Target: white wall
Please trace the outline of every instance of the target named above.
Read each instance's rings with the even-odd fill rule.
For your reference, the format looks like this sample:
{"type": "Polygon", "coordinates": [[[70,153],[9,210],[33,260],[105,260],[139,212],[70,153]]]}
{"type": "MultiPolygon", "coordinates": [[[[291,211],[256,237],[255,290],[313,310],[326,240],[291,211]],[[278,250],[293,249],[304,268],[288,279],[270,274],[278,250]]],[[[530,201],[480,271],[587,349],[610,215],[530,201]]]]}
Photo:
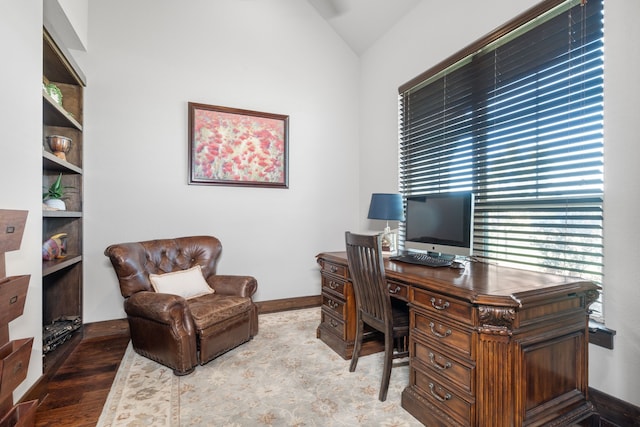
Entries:
{"type": "MultiPolygon", "coordinates": [[[[637,165],[640,154],[637,133],[637,99],[640,94],[638,79],[640,68],[640,51],[636,45],[640,32],[635,22],[640,13],[640,1],[607,2],[605,22],[605,183],[605,295],[604,308],[608,327],[617,330],[614,351],[590,345],[590,386],[635,405],[640,405],[640,382],[634,380],[640,376],[640,335],[635,317],[640,299],[640,282],[634,268],[640,256],[640,222],[637,217],[640,206],[640,170],[637,165]]],[[[456,13],[442,1],[424,0],[403,21],[389,32],[362,56],[361,96],[360,101],[361,122],[360,155],[361,159],[359,205],[360,212],[366,212],[371,192],[397,190],[398,170],[388,164],[397,157],[397,87],[536,4],[537,0],[488,0],[484,1],[462,0],[456,2],[455,9],[465,13],[456,13]]]]}
{"type": "Polygon", "coordinates": [[[260,301],[320,294],[320,278],[314,256],[320,252],[343,248],[344,232],[357,224],[358,58],[305,1],[272,0],[248,1],[106,0],[91,0],[89,10],[89,50],[77,58],[88,78],[85,102],[84,162],[85,166],[85,276],[84,321],[89,322],[125,317],[116,277],[103,251],[111,243],[211,233],[221,239],[224,249],[218,272],[225,274],[248,274],[256,277],[259,284],[255,300],[260,301]],[[188,101],[290,115],[289,189],[250,188],[188,185],[187,105],[188,101]]]}
{"type": "Polygon", "coordinates": [[[0,79],[3,83],[0,99],[0,122],[2,126],[2,136],[0,144],[0,179],[3,195],[0,209],[29,211],[20,250],[6,253],[6,276],[31,274],[23,316],[10,322],[10,340],[34,337],[31,357],[27,377],[15,391],[14,396],[16,401],[42,374],[41,350],[42,309],[41,274],[42,269],[41,256],[42,212],[41,208],[42,168],[42,133],[42,94],[41,90],[42,72],[42,0],[12,0],[0,2],[0,49],[3,59],[3,65],[0,69],[0,79]]]}

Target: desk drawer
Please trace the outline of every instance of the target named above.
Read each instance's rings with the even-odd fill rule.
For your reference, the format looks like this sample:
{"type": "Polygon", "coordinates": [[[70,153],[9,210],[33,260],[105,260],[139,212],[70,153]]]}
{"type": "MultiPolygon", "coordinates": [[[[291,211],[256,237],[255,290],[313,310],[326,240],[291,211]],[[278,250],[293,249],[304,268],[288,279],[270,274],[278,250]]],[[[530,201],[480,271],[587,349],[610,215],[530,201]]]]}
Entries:
{"type": "Polygon", "coordinates": [[[467,361],[465,365],[458,359],[445,354],[441,351],[435,350],[434,346],[419,339],[411,339],[412,357],[415,364],[420,363],[422,370],[434,372],[467,393],[471,394],[473,390],[472,380],[474,369],[470,366],[474,365],[467,361]]]}
{"type": "Polygon", "coordinates": [[[415,385],[420,391],[420,395],[426,400],[464,426],[472,426],[471,422],[473,418],[474,400],[469,401],[460,396],[451,388],[435,379],[427,373],[415,369],[415,385]]]}
{"type": "Polygon", "coordinates": [[[450,317],[467,324],[473,325],[473,312],[471,304],[438,293],[420,289],[414,289],[414,297],[412,302],[430,311],[439,313],[445,316],[450,317]]]}
{"type": "Polygon", "coordinates": [[[396,298],[403,299],[401,300],[408,301],[408,286],[404,284],[390,280],[388,280],[387,285],[388,290],[390,295],[396,298]]]}
{"type": "Polygon", "coordinates": [[[322,295],[323,305],[323,309],[333,312],[337,316],[343,320],[346,316],[346,305],[344,300],[335,297],[333,294],[323,293],[322,295]]]}
{"type": "Polygon", "coordinates": [[[349,279],[348,268],[346,265],[337,264],[323,259],[320,259],[321,273],[326,273],[342,277],[342,278],[349,279]]]}
{"type": "Polygon", "coordinates": [[[411,333],[421,333],[426,339],[437,347],[444,345],[448,348],[463,355],[465,358],[472,358],[472,344],[473,332],[438,319],[437,316],[432,316],[425,312],[413,309],[411,311],[411,324],[413,328],[411,333]]]}
{"type": "Polygon", "coordinates": [[[344,300],[345,298],[345,287],[346,281],[329,276],[322,274],[322,289],[323,293],[327,292],[331,294],[331,293],[336,294],[344,300]]]}
{"type": "Polygon", "coordinates": [[[345,322],[341,319],[339,319],[329,313],[332,313],[326,310],[328,309],[324,308],[321,311],[321,325],[324,325],[324,328],[328,329],[334,333],[342,339],[347,339],[347,334],[345,322]]]}

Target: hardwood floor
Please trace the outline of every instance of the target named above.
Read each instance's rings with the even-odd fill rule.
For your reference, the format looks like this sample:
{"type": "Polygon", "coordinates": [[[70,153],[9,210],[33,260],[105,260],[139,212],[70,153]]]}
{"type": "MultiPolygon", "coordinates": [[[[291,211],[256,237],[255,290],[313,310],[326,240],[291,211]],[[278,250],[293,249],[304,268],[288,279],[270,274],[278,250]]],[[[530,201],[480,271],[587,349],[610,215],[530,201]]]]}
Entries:
{"type": "Polygon", "coordinates": [[[114,378],[129,341],[128,332],[108,335],[94,336],[86,333],[84,338],[52,377],[48,385],[48,394],[40,404],[36,413],[36,426],[94,427],[98,420],[112,384],[114,378]]]}

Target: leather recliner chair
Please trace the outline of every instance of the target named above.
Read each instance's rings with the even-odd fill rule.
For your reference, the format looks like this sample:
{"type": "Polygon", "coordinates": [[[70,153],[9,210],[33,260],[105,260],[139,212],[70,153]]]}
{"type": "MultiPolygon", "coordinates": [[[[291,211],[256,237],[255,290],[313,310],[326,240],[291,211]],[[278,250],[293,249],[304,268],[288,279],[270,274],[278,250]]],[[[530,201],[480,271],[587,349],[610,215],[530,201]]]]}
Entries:
{"type": "Polygon", "coordinates": [[[258,332],[258,316],[257,307],[251,299],[257,288],[257,280],[250,276],[216,275],[216,265],[222,249],[221,241],[211,236],[194,236],[177,238],[115,244],[106,248],[105,255],[109,257],[117,276],[129,324],[132,346],[137,353],[173,369],[174,375],[185,375],[191,373],[198,363],[202,365],[233,348],[252,339],[258,332]],[[188,299],[178,295],[156,292],[150,280],[150,275],[170,273],[189,269],[200,265],[205,281],[214,292],[188,299]]]}

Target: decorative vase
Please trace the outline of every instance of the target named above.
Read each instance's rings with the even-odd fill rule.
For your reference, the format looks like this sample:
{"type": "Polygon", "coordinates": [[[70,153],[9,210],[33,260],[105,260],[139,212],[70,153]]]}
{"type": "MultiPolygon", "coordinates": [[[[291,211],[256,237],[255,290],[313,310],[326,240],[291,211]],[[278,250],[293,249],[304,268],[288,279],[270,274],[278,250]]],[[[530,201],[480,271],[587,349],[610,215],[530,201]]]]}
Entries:
{"type": "Polygon", "coordinates": [[[59,135],[51,135],[46,137],[48,144],[52,151],[55,156],[63,160],[66,160],[66,154],[70,149],[72,144],[72,140],[71,138],[59,135]]]}
{"type": "Polygon", "coordinates": [[[48,206],[57,210],[66,210],[66,206],[64,201],[60,199],[45,199],[44,204],[48,206]]]}

